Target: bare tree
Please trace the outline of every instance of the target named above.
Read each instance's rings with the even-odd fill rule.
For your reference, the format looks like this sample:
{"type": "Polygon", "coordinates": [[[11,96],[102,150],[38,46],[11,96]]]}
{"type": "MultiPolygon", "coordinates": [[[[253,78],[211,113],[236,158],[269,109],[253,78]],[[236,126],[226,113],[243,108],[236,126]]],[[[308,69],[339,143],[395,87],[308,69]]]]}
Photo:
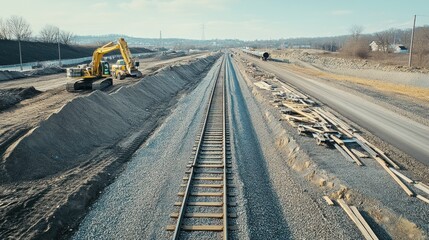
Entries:
{"type": "Polygon", "coordinates": [[[377,43],[379,47],[379,51],[385,52],[389,52],[391,50],[390,47],[394,40],[394,34],[395,36],[394,30],[390,29],[382,32],[376,33],[375,35],[377,39],[376,43],[377,43]]]}
{"type": "Polygon", "coordinates": [[[28,40],[31,36],[32,32],[29,24],[23,17],[17,16],[11,16],[7,21],[7,25],[9,29],[12,36],[19,41],[24,40],[28,40]]]}
{"type": "Polygon", "coordinates": [[[429,66],[429,43],[428,45],[429,39],[429,26],[423,26],[425,27],[420,27],[416,28],[414,42],[413,53],[414,51],[417,57],[417,64],[420,66],[425,66],[425,67],[429,66]]]}
{"type": "Polygon", "coordinates": [[[353,39],[358,39],[360,37],[362,33],[364,28],[361,26],[357,25],[353,25],[349,30],[353,39]]]}
{"type": "Polygon", "coordinates": [[[4,20],[1,18],[0,19],[0,39],[5,40],[11,39],[10,38],[10,31],[9,29],[6,21],[2,21],[4,20]]]}
{"type": "Polygon", "coordinates": [[[369,49],[369,43],[368,39],[361,37],[362,31],[363,33],[363,28],[362,26],[354,25],[349,29],[351,34],[351,36],[345,43],[341,51],[346,55],[361,58],[366,58],[368,57],[369,49]]]}
{"type": "Polygon", "coordinates": [[[46,25],[40,32],[40,40],[43,42],[50,43],[54,43],[58,42],[59,30],[59,28],[55,26],[51,25],[46,25]]]}
{"type": "Polygon", "coordinates": [[[71,44],[72,41],[74,37],[74,34],[72,32],[66,31],[61,31],[59,36],[60,40],[61,43],[67,45],[71,44]]]}
{"type": "Polygon", "coordinates": [[[21,71],[23,70],[22,61],[22,56],[21,41],[24,40],[29,40],[30,37],[32,32],[29,24],[24,18],[17,16],[12,16],[11,18],[7,20],[7,25],[10,32],[13,37],[18,40],[19,49],[20,61],[20,65],[21,71]]]}

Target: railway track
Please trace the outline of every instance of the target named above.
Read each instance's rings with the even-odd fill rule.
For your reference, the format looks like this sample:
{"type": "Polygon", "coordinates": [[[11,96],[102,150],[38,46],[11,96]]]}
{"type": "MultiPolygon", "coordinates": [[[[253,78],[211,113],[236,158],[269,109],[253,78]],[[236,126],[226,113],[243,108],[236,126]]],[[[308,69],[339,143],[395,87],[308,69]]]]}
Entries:
{"type": "Polygon", "coordinates": [[[195,143],[193,152],[187,167],[188,169],[180,187],[181,189],[178,195],[179,201],[174,204],[178,210],[170,215],[174,224],[166,226],[168,231],[173,231],[173,239],[189,238],[222,239],[228,239],[228,218],[232,218],[236,215],[228,212],[228,208],[236,205],[227,201],[234,196],[228,189],[235,187],[230,183],[232,180],[230,169],[231,165],[229,141],[228,120],[226,104],[225,81],[225,65],[223,61],[211,94],[209,102],[206,108],[205,118],[202,122],[201,131],[195,143]]]}

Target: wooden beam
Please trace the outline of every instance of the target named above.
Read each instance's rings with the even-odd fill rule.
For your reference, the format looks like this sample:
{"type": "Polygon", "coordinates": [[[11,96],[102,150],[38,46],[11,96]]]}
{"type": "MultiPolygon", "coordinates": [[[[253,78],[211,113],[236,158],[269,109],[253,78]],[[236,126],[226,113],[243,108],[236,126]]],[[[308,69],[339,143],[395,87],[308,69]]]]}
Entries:
{"type": "Polygon", "coordinates": [[[327,203],[329,206],[334,206],[334,204],[332,200],[327,196],[323,196],[323,198],[327,203]]]}
{"type": "MultiPolygon", "coordinates": [[[[215,207],[221,207],[223,206],[223,202],[187,202],[186,205],[189,206],[198,206],[215,207]]],[[[174,206],[181,206],[182,204],[182,202],[175,202],[174,206]]]]}
{"type": "Polygon", "coordinates": [[[317,118],[316,120],[312,115],[301,110],[289,103],[287,103],[283,102],[284,105],[292,110],[297,113],[308,118],[313,121],[317,122],[317,118]]]}
{"type": "Polygon", "coordinates": [[[405,181],[406,182],[410,184],[414,183],[414,181],[409,178],[395,169],[391,167],[388,168],[399,177],[405,181]]]}
{"type": "Polygon", "coordinates": [[[349,149],[344,145],[340,145],[341,148],[355,161],[358,166],[363,166],[363,164],[349,149]]]}
{"type": "MultiPolygon", "coordinates": [[[[223,192],[192,192],[191,191],[190,196],[209,197],[219,197],[223,196],[223,192]]],[[[184,192],[180,192],[176,195],[180,196],[184,196],[185,194],[184,192]]]]}
{"type": "MultiPolygon", "coordinates": [[[[182,225],[181,228],[182,230],[187,231],[223,231],[223,225],[182,225]]],[[[174,231],[175,229],[175,225],[168,225],[166,228],[167,231],[174,231]]]]}
{"type": "Polygon", "coordinates": [[[423,184],[419,182],[419,183],[414,184],[414,186],[424,192],[429,195],[429,188],[428,188],[423,184]]]}
{"type": "Polygon", "coordinates": [[[357,156],[361,158],[368,158],[368,155],[363,153],[360,151],[356,149],[353,149],[352,147],[351,151],[357,156]]]}
{"type": "Polygon", "coordinates": [[[380,158],[378,157],[373,158],[385,169],[388,173],[400,186],[406,193],[409,196],[413,196],[415,195],[400,179],[388,168],[386,163],[380,158]]]}
{"type": "MultiPolygon", "coordinates": [[[[185,216],[187,218],[223,218],[223,213],[186,213],[185,216]]],[[[171,216],[169,217],[174,218],[178,218],[179,213],[176,212],[169,215],[171,216]]]]}
{"type": "MultiPolygon", "coordinates": [[[[221,181],[224,179],[221,177],[195,177],[192,179],[197,180],[201,180],[216,181],[221,181]]],[[[187,180],[190,178],[188,177],[183,177],[183,180],[187,180]]]]}
{"type": "Polygon", "coordinates": [[[330,135],[330,136],[337,144],[341,146],[344,145],[344,142],[336,136],[334,135],[330,135]]]}
{"type": "Polygon", "coordinates": [[[368,224],[359,211],[356,206],[350,206],[350,208],[355,215],[361,223],[365,228],[372,238],[372,239],[377,240],[378,240],[378,238],[375,234],[372,229],[368,224]]]}
{"type": "MultiPolygon", "coordinates": [[[[223,213],[186,213],[185,216],[187,218],[223,218],[223,213]]],[[[236,218],[238,217],[236,213],[228,213],[228,218],[236,218]]],[[[169,215],[171,216],[169,217],[174,218],[178,218],[179,213],[177,212],[175,212],[169,215]]]]}
{"type": "Polygon", "coordinates": [[[375,151],[380,157],[386,161],[393,167],[396,169],[400,169],[400,168],[395,162],[385,155],[385,153],[381,150],[369,142],[365,139],[359,134],[358,133],[354,133],[353,135],[362,142],[367,145],[375,151]]]}
{"type": "Polygon", "coordinates": [[[338,199],[337,201],[338,203],[343,209],[346,213],[359,229],[366,240],[374,240],[363,225],[355,215],[348,205],[347,205],[343,199],[338,199]]]}
{"type": "Polygon", "coordinates": [[[417,195],[416,197],[426,203],[429,204],[429,199],[426,198],[420,195],[417,195]]]}

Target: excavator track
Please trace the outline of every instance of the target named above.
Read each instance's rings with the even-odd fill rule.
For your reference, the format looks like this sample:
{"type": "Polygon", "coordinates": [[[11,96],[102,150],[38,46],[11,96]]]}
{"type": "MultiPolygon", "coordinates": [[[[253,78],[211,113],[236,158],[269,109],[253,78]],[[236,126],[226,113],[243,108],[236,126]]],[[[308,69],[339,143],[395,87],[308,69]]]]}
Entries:
{"type": "Polygon", "coordinates": [[[111,78],[103,78],[101,79],[90,79],[80,80],[73,82],[67,83],[66,88],[67,91],[72,92],[80,91],[85,90],[102,90],[109,87],[113,85],[113,79],[111,78]]]}

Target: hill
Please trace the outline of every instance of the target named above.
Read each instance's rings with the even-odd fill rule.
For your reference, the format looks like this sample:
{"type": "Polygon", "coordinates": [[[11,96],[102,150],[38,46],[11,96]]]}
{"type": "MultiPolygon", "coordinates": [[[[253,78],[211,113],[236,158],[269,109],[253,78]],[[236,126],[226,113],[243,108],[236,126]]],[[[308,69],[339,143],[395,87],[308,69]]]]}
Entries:
{"type": "MultiPolygon", "coordinates": [[[[21,41],[23,63],[30,62],[53,60],[58,59],[58,45],[55,43],[51,43],[33,42],[21,41]]],[[[4,65],[19,64],[19,47],[17,41],[5,40],[0,40],[0,65],[4,65]]],[[[61,45],[61,59],[67,59],[78,58],[91,56],[94,50],[95,50],[95,46],[76,45],[61,45]]],[[[135,48],[130,48],[132,53],[137,53],[152,52],[145,48],[139,47],[133,47],[135,48]]],[[[110,54],[119,54],[119,50],[118,52],[115,51],[110,54]]]]}

